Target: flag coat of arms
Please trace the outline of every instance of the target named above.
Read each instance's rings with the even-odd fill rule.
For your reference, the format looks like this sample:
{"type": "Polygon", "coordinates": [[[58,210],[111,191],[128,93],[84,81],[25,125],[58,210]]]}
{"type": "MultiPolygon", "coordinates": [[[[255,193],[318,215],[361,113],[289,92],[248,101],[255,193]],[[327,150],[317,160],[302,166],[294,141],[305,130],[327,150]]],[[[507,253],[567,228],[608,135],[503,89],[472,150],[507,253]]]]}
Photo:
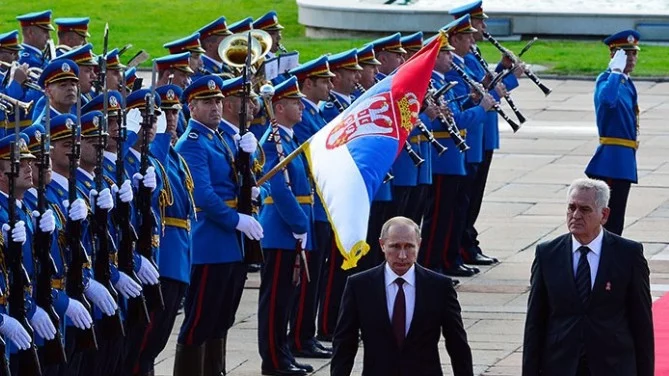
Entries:
{"type": "Polygon", "coordinates": [[[391,74],[371,88],[348,108],[302,145],[318,192],[323,202],[335,236],[336,243],[344,259],[343,270],[356,267],[359,259],[370,250],[366,240],[370,208],[373,197],[403,146],[417,119],[444,36],[441,34],[391,74]]]}

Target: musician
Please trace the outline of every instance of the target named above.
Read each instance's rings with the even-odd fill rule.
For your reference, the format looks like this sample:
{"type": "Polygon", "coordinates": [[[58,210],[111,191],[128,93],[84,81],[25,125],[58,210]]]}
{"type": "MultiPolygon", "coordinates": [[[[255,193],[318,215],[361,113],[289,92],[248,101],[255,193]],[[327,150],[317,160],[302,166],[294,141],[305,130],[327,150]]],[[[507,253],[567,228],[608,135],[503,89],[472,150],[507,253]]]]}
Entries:
{"type": "Polygon", "coordinates": [[[270,11],[256,19],[253,23],[253,29],[257,29],[262,30],[268,32],[272,39],[272,44],[269,52],[266,57],[266,59],[270,59],[276,55],[280,48],[280,44],[282,37],[281,32],[284,28],[279,22],[278,17],[275,11],[270,11]]]}
{"type": "Polygon", "coordinates": [[[45,60],[43,53],[50,38],[50,32],[55,30],[51,23],[51,10],[35,12],[15,17],[20,22],[23,38],[23,42],[21,45],[23,49],[20,55],[19,63],[26,63],[31,67],[42,68],[49,62],[45,60]]]}
{"type": "Polygon", "coordinates": [[[202,47],[200,41],[200,34],[196,32],[186,37],[170,42],[163,44],[163,47],[169,50],[169,53],[173,55],[185,52],[190,52],[189,60],[188,61],[190,69],[195,72],[192,77],[193,80],[197,79],[201,75],[200,70],[203,65],[201,55],[207,52],[202,47]]]}
{"type": "MultiPolygon", "coordinates": [[[[204,70],[209,74],[220,74],[228,71],[228,68],[224,66],[221,58],[218,53],[218,46],[223,39],[231,34],[228,30],[225,17],[221,16],[215,20],[199,29],[200,40],[205,53],[201,56],[204,70]]],[[[195,80],[201,78],[199,75],[193,79],[195,80]]]]}
{"type": "Polygon", "coordinates": [[[368,44],[357,50],[358,64],[364,69],[360,72],[359,85],[353,93],[352,96],[354,100],[360,97],[363,93],[363,89],[365,91],[372,87],[376,82],[375,78],[378,72],[378,66],[382,64],[376,59],[374,52],[373,45],[368,44]]]}
{"type": "Polygon", "coordinates": [[[611,214],[604,228],[620,236],[623,232],[626,207],[631,184],[638,182],[636,160],[637,138],[639,131],[639,112],[637,91],[630,76],[636,65],[639,48],[638,44],[640,37],[639,33],[633,30],[624,30],[608,37],[603,41],[609,48],[611,59],[607,70],[597,77],[595,92],[595,107],[599,138],[599,145],[585,170],[586,175],[606,182],[612,190],[609,205],[611,214]]]}
{"type": "MultiPolygon", "coordinates": [[[[75,62],[78,68],[78,72],[77,77],[81,95],[81,100],[82,106],[88,103],[94,95],[93,88],[93,84],[98,77],[96,73],[98,65],[97,61],[92,52],[92,44],[88,44],[71,50],[59,56],[53,63],[57,65],[57,61],[68,60],[75,62]]],[[[33,123],[43,124],[45,112],[46,97],[41,97],[34,106],[33,115],[33,123]]],[[[74,113],[76,109],[71,107],[70,111],[74,113]]],[[[55,103],[51,102],[52,108],[55,103]]],[[[52,115],[56,114],[52,110],[52,115]]]]}
{"type": "MultiPolygon", "coordinates": [[[[22,85],[28,77],[28,67],[26,63],[22,65],[17,65],[13,72],[8,68],[0,67],[0,92],[8,95],[14,98],[21,99],[24,95],[24,89],[22,85]]],[[[0,61],[6,63],[10,64],[18,60],[20,51],[23,49],[18,42],[18,31],[15,30],[7,33],[0,34],[0,61]]],[[[4,118],[4,114],[0,114],[0,119],[4,118]]]]}
{"type": "MultiPolygon", "coordinates": [[[[295,356],[313,358],[326,358],[331,356],[331,350],[322,345],[315,337],[316,330],[315,326],[320,298],[323,309],[332,309],[322,297],[330,294],[335,276],[339,279],[343,278],[345,283],[346,275],[338,272],[343,271],[337,266],[342,264],[343,260],[336,246],[334,246],[332,229],[329,223],[328,217],[320,197],[316,193],[314,207],[314,227],[315,245],[313,250],[308,255],[308,264],[311,282],[300,286],[299,295],[296,300],[290,322],[289,342],[291,346],[291,350],[295,356]],[[323,269],[328,270],[323,276],[324,283],[320,281],[323,269]],[[319,287],[323,287],[323,291],[319,291],[319,287]]],[[[323,56],[292,69],[288,72],[297,78],[298,84],[304,96],[301,100],[303,105],[302,118],[293,128],[295,142],[300,144],[306,141],[327,124],[318,107],[319,101],[328,101],[333,85],[331,79],[336,75],[331,72],[327,57],[323,56]]]]}
{"type": "MultiPolygon", "coordinates": [[[[239,302],[227,288],[234,275],[243,273],[242,252],[238,236],[245,236],[256,240],[263,237],[263,228],[252,216],[236,212],[236,207],[239,184],[234,170],[237,145],[229,135],[221,135],[218,131],[222,117],[222,91],[223,82],[218,76],[208,75],[200,78],[187,87],[181,99],[189,104],[191,115],[187,129],[177,142],[176,149],[184,158],[192,174],[194,186],[194,196],[198,221],[192,224],[193,253],[191,275],[191,282],[186,293],[183,324],[178,338],[174,371],[175,375],[206,375],[223,372],[223,339],[237,310],[239,302]]],[[[257,142],[254,137],[245,136],[246,141],[238,146],[247,152],[253,152],[257,142]]]]}
{"type": "Polygon", "coordinates": [[[180,304],[185,295],[190,279],[192,252],[191,226],[196,221],[193,197],[193,180],[185,160],[176,151],[173,145],[176,140],[177,115],[181,106],[179,99],[183,92],[176,84],[156,87],[156,92],[160,97],[160,105],[166,120],[165,128],[159,130],[150,146],[152,153],[165,167],[171,189],[169,199],[172,204],[165,208],[164,230],[161,234],[161,247],[158,259],[158,266],[160,270],[160,283],[165,305],[165,310],[152,313],[151,325],[145,330],[139,356],[139,362],[133,370],[134,374],[153,375],[155,359],[165,347],[172,331],[180,304]]]}
{"type": "Polygon", "coordinates": [[[253,18],[251,17],[247,17],[243,19],[229,25],[228,28],[229,31],[234,34],[242,33],[253,29],[253,18]]]}
{"type": "MultiPolygon", "coordinates": [[[[461,195],[458,199],[457,217],[464,221],[463,231],[459,248],[465,263],[476,265],[488,265],[496,263],[497,259],[484,255],[477,239],[478,234],[474,226],[480,209],[494,150],[499,148],[499,115],[495,112],[489,111],[484,122],[483,143],[483,154],[481,159],[474,153],[467,153],[466,158],[466,166],[467,174],[462,183],[461,195]]],[[[472,50],[481,56],[481,52],[475,42],[483,40],[482,33],[486,31],[487,25],[485,21],[488,17],[482,10],[482,1],[476,1],[448,11],[457,19],[469,13],[473,29],[478,30],[472,34],[475,41],[470,50],[464,50],[465,46],[461,38],[456,38],[452,42],[458,51],[455,53],[464,58],[465,65],[472,74],[472,78],[485,86],[489,83],[492,73],[478,61],[472,50]]],[[[514,69],[514,74],[509,75],[491,91],[491,95],[498,101],[507,93],[518,86],[517,78],[522,74],[525,64],[519,64],[514,69]]],[[[506,69],[512,67],[509,59],[504,58],[498,66],[502,66],[506,69]]]]}
{"type": "MultiPolygon", "coordinates": [[[[77,18],[58,18],[54,20],[57,27],[58,44],[56,47],[56,53],[58,57],[77,47],[85,45],[87,42],[87,38],[90,38],[89,29],[89,17],[79,17],[77,18]]],[[[56,57],[55,55],[52,59],[56,57]]]]}
{"type": "MultiPolygon", "coordinates": [[[[259,352],[262,359],[261,369],[263,375],[306,375],[308,368],[302,368],[296,365],[293,355],[287,351],[288,345],[286,330],[295,298],[302,283],[308,283],[299,250],[311,251],[313,247],[313,202],[312,189],[307,173],[306,160],[301,156],[297,156],[286,166],[286,170],[280,171],[269,179],[269,196],[265,197],[260,215],[260,222],[268,232],[262,243],[265,259],[265,264],[262,270],[258,312],[258,340],[259,352]]],[[[267,159],[264,168],[266,173],[276,166],[286,156],[299,147],[294,138],[293,126],[301,120],[304,106],[301,100],[304,96],[299,89],[296,77],[292,77],[275,87],[272,105],[277,125],[269,128],[261,141],[267,159]]]]}
{"type": "Polygon", "coordinates": [[[121,71],[127,67],[120,62],[119,50],[115,48],[109,51],[105,57],[106,61],[106,83],[108,90],[120,90],[120,86],[123,82],[124,77],[121,75],[121,71]]]}
{"type": "Polygon", "coordinates": [[[332,55],[328,57],[330,68],[334,74],[332,78],[332,83],[333,87],[330,91],[330,98],[320,107],[324,118],[328,123],[352,104],[352,95],[356,88],[360,74],[363,68],[358,64],[357,53],[357,49],[352,49],[347,51],[332,55]]]}

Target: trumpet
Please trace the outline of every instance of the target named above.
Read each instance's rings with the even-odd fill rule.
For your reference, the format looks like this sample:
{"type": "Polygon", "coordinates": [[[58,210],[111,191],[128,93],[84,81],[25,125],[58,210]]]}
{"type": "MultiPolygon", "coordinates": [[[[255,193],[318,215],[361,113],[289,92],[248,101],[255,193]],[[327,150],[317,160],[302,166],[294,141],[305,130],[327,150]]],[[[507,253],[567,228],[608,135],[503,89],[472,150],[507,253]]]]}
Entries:
{"type": "MultiPolygon", "coordinates": [[[[43,92],[43,90],[37,83],[42,73],[42,69],[37,67],[30,67],[27,71],[27,77],[23,84],[25,86],[36,91],[43,92]]],[[[0,66],[5,67],[10,70],[5,79],[7,83],[11,81],[14,77],[15,72],[19,65],[17,61],[13,61],[12,63],[8,63],[0,60],[0,66]]]]}
{"type": "Polygon", "coordinates": [[[3,93],[0,93],[0,103],[4,105],[6,108],[7,104],[9,104],[15,108],[17,107],[22,109],[26,114],[29,112],[32,107],[33,103],[33,101],[27,102],[23,102],[14,98],[3,93]]]}

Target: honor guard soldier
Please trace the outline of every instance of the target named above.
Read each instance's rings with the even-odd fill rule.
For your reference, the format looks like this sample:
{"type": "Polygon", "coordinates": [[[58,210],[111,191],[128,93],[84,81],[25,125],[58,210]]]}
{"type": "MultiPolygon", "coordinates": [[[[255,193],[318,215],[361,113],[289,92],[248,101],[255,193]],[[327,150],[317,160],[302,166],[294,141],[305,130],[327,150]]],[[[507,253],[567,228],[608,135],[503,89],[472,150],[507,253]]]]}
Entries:
{"type": "Polygon", "coordinates": [[[360,74],[359,82],[352,96],[354,100],[358,98],[367,90],[373,86],[376,82],[376,76],[378,73],[378,67],[382,64],[376,59],[373,47],[374,45],[368,44],[357,50],[358,62],[363,69],[360,74]]]}
{"type": "Polygon", "coordinates": [[[253,18],[251,17],[247,17],[230,25],[229,24],[228,29],[232,34],[236,34],[245,32],[253,29],[253,18]]]}
{"type": "MultiPolygon", "coordinates": [[[[315,202],[314,207],[314,248],[308,255],[308,264],[310,276],[310,283],[301,285],[290,322],[289,342],[293,354],[298,357],[327,358],[331,357],[331,350],[322,345],[315,337],[316,333],[316,323],[320,292],[321,280],[321,273],[325,266],[325,260],[330,257],[334,265],[340,265],[343,261],[337,247],[333,246],[333,233],[324,206],[318,195],[314,195],[315,202]]],[[[303,104],[302,118],[293,128],[295,141],[300,144],[306,141],[327,124],[320,111],[317,104],[321,101],[327,101],[333,86],[331,80],[334,75],[329,68],[328,57],[323,56],[292,69],[289,73],[297,78],[298,84],[304,96],[301,100],[303,104]]]]}
{"type": "MultiPolygon", "coordinates": [[[[219,76],[208,75],[200,78],[187,87],[181,101],[189,104],[191,115],[187,129],[177,142],[176,149],[184,158],[193,177],[197,221],[192,225],[193,253],[190,284],[186,293],[184,320],[179,335],[174,370],[175,375],[207,375],[221,373],[224,367],[223,354],[225,337],[236,313],[241,295],[234,294],[229,288],[239,275],[244,275],[246,268],[242,261],[241,235],[256,240],[263,236],[262,226],[251,216],[237,212],[237,199],[239,188],[235,169],[236,143],[227,135],[221,135],[218,130],[222,119],[222,91],[223,82],[219,76]]],[[[253,151],[251,145],[239,144],[248,151],[253,151]]]]}
{"type": "MultiPolygon", "coordinates": [[[[142,81],[140,77],[139,81],[135,67],[132,67],[124,72],[124,79],[126,87],[126,93],[130,93],[136,89],[141,89],[142,84],[141,86],[142,81]],[[137,85],[138,83],[139,87],[135,88],[137,82],[137,85]]],[[[121,90],[123,89],[119,89],[119,91],[121,90]]]]}
{"type": "Polygon", "coordinates": [[[44,89],[44,93],[49,99],[50,108],[43,107],[39,116],[35,118],[35,124],[43,125],[45,115],[47,110],[49,110],[52,119],[58,115],[76,112],[76,106],[78,93],[79,71],[78,65],[74,61],[67,59],[60,59],[52,62],[47,65],[40,76],[38,83],[44,89]]]}
{"type": "MultiPolygon", "coordinates": [[[[25,89],[23,85],[28,78],[27,64],[22,66],[18,65],[14,71],[0,67],[0,92],[17,99],[23,98],[25,89]]],[[[7,33],[0,34],[0,61],[10,64],[19,59],[19,54],[22,48],[18,40],[18,31],[15,30],[7,33]]],[[[0,119],[4,119],[4,114],[0,114],[0,119]]]]}
{"type": "MultiPolygon", "coordinates": [[[[461,196],[458,201],[457,217],[464,221],[464,231],[461,237],[460,250],[465,263],[477,265],[488,265],[496,263],[497,259],[484,255],[477,239],[478,233],[474,226],[480,210],[494,150],[499,148],[499,115],[493,111],[489,111],[486,116],[483,135],[483,153],[481,161],[475,153],[466,153],[466,166],[467,174],[462,183],[461,196]]],[[[457,19],[468,14],[471,20],[472,25],[477,31],[472,34],[476,42],[483,40],[482,33],[486,31],[487,26],[485,21],[488,17],[482,10],[482,1],[476,1],[448,11],[457,19]]],[[[478,60],[475,54],[482,55],[475,42],[469,51],[455,51],[458,56],[464,57],[465,65],[473,75],[472,79],[485,85],[489,83],[491,73],[478,60]]],[[[520,63],[515,69],[515,74],[507,75],[490,94],[498,101],[509,91],[519,86],[517,78],[522,72],[524,65],[520,63]]],[[[500,68],[508,59],[503,59],[500,68]]]]}
{"type": "Polygon", "coordinates": [[[123,77],[120,72],[127,67],[120,62],[119,50],[115,48],[108,52],[105,58],[106,60],[106,66],[107,70],[106,75],[106,83],[108,90],[120,90],[120,86],[123,82],[123,77]]]}
{"type": "Polygon", "coordinates": [[[17,16],[16,19],[20,22],[23,38],[22,49],[18,63],[25,63],[32,67],[42,68],[49,62],[45,60],[43,53],[47,45],[47,41],[50,39],[50,32],[55,30],[51,23],[51,10],[36,12],[17,16]]]}
{"type": "Polygon", "coordinates": [[[330,91],[330,95],[328,99],[321,108],[324,119],[328,122],[331,121],[352,104],[352,95],[356,88],[362,67],[358,64],[356,48],[344,52],[329,56],[328,61],[331,69],[335,76],[332,79],[333,88],[330,91]]]}
{"type": "MultiPolygon", "coordinates": [[[[221,16],[215,20],[199,29],[200,39],[203,48],[205,52],[202,56],[203,68],[206,74],[218,74],[225,73],[229,71],[227,67],[225,67],[218,53],[218,47],[221,41],[231,34],[227,27],[226,21],[225,17],[221,16]]],[[[194,77],[194,80],[199,79],[204,72],[203,72],[194,77]]]]}
{"type": "MultiPolygon", "coordinates": [[[[98,77],[96,71],[98,64],[92,53],[92,46],[90,43],[85,45],[71,50],[51,62],[56,63],[62,60],[69,60],[75,62],[78,68],[77,76],[79,80],[78,83],[81,94],[81,98],[82,106],[88,103],[94,95],[93,88],[93,84],[98,77]]],[[[33,122],[42,124],[45,113],[46,97],[41,97],[34,106],[33,115],[33,122]]]]}
{"type": "MultiPolygon", "coordinates": [[[[52,340],[56,334],[56,330],[46,312],[37,305],[33,296],[35,277],[37,272],[33,258],[33,234],[37,231],[52,233],[55,228],[55,220],[52,212],[44,213],[43,218],[35,220],[33,224],[32,214],[22,201],[26,191],[32,187],[32,161],[35,157],[29,151],[27,147],[28,137],[24,134],[20,134],[18,142],[20,164],[13,188],[9,186],[10,156],[16,137],[13,133],[0,140],[0,188],[0,223],[2,223],[3,243],[3,251],[7,260],[13,260],[8,249],[10,235],[15,240],[21,240],[21,261],[27,275],[26,285],[18,293],[24,295],[23,301],[25,309],[25,316],[34,330],[34,342],[41,344],[43,339],[52,340]],[[8,201],[10,189],[13,189],[13,196],[16,200],[15,213],[16,222],[12,230],[9,225],[9,208],[8,201]]],[[[19,368],[19,349],[10,343],[9,349],[12,374],[18,375],[27,371],[19,368]]],[[[14,275],[9,278],[10,286],[13,279],[22,277],[14,275]]],[[[8,265],[11,274],[12,267],[8,265]]]]}
{"type": "MultiPolygon", "coordinates": [[[[174,55],[186,52],[190,52],[189,61],[189,66],[194,75],[199,74],[203,65],[201,56],[207,52],[202,47],[200,41],[200,34],[197,32],[186,37],[170,42],[164,44],[163,47],[169,50],[170,54],[174,55]]],[[[199,78],[193,75],[193,80],[199,78]]]]}
{"type": "MultiPolygon", "coordinates": [[[[280,51],[282,47],[280,42],[282,38],[281,32],[284,28],[279,22],[278,17],[275,11],[270,11],[258,18],[253,23],[253,29],[266,31],[272,37],[272,45],[269,52],[265,58],[269,59],[275,56],[280,51]]],[[[284,49],[280,52],[286,52],[284,49]]]]}
{"type": "MultiPolygon", "coordinates": [[[[313,204],[312,187],[308,177],[306,159],[298,155],[286,166],[286,170],[280,171],[269,179],[269,195],[263,199],[263,207],[260,214],[260,222],[268,232],[262,241],[265,258],[265,264],[262,270],[258,312],[258,338],[259,352],[262,358],[261,369],[263,375],[303,375],[314,370],[311,366],[298,364],[289,350],[286,328],[301,284],[312,283],[307,280],[304,268],[308,258],[301,253],[313,250],[313,204]]],[[[294,138],[293,128],[301,119],[304,106],[301,100],[304,96],[300,91],[295,77],[291,77],[275,87],[272,104],[276,124],[269,128],[261,142],[266,156],[265,173],[269,171],[299,146],[294,138]]]]}
{"type": "Polygon", "coordinates": [[[58,18],[54,20],[57,27],[58,44],[56,47],[56,53],[58,57],[74,48],[85,45],[90,37],[88,28],[90,19],[87,17],[80,17],[78,18],[58,18]]]}
{"type": "Polygon", "coordinates": [[[194,182],[186,162],[176,151],[172,145],[176,140],[177,114],[181,108],[180,99],[183,92],[176,84],[156,87],[156,92],[160,97],[161,109],[165,115],[166,121],[165,129],[160,129],[151,145],[151,152],[161,163],[167,172],[170,188],[168,206],[165,207],[164,230],[161,234],[161,248],[157,259],[160,272],[160,283],[165,305],[165,310],[152,314],[151,325],[146,328],[139,356],[139,361],[132,374],[153,375],[155,359],[165,347],[172,331],[180,304],[185,295],[190,279],[192,252],[191,227],[196,219],[193,197],[194,182]]]}
{"type": "Polygon", "coordinates": [[[158,74],[157,86],[162,86],[167,85],[170,79],[172,84],[176,85],[183,89],[189,84],[189,78],[194,72],[190,67],[189,63],[190,57],[190,52],[184,52],[178,54],[170,55],[155,59],[155,62],[157,66],[158,74]]]}
{"type": "Polygon", "coordinates": [[[623,233],[626,207],[631,185],[638,182],[636,158],[636,151],[638,147],[639,117],[638,94],[630,75],[636,66],[639,47],[640,34],[633,30],[624,30],[608,37],[603,41],[609,48],[611,60],[607,69],[597,77],[594,98],[599,140],[599,145],[584,172],[590,177],[605,181],[611,189],[611,195],[608,205],[610,209],[609,219],[603,227],[619,236],[623,233]]]}

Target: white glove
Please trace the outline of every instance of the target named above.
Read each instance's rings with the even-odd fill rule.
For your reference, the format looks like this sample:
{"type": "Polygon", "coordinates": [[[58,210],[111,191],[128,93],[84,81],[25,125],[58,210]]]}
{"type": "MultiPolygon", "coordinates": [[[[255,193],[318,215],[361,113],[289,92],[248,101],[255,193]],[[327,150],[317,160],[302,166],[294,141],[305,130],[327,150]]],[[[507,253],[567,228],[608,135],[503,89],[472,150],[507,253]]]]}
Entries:
{"type": "Polygon", "coordinates": [[[78,301],[70,298],[65,314],[72,322],[77,328],[82,329],[89,329],[93,322],[92,318],[90,314],[86,308],[78,301]]]}
{"type": "Polygon", "coordinates": [[[166,115],[164,111],[157,117],[157,127],[156,134],[165,133],[167,126],[167,124],[166,115]]]}
{"type": "Polygon", "coordinates": [[[55,229],[55,218],[51,209],[49,209],[44,212],[44,216],[40,217],[40,213],[37,211],[33,211],[32,214],[33,219],[39,224],[39,229],[43,232],[48,233],[52,233],[55,229]]]}
{"type": "Polygon", "coordinates": [[[295,239],[300,241],[302,249],[305,249],[307,244],[307,233],[300,234],[292,233],[292,234],[295,239]]]}
{"type": "Polygon", "coordinates": [[[109,316],[113,315],[118,307],[117,304],[109,292],[103,285],[96,281],[91,278],[88,285],[84,292],[85,296],[92,301],[94,305],[98,307],[105,315],[109,316]]]}
{"type": "Polygon", "coordinates": [[[263,238],[263,230],[261,225],[256,219],[249,215],[239,213],[239,220],[236,229],[242,232],[249,238],[255,240],[259,240],[263,238]]]}
{"type": "Polygon", "coordinates": [[[119,275],[120,275],[119,279],[114,286],[126,299],[135,297],[139,296],[142,290],[142,287],[126,274],[119,271],[119,275]]]}
{"type": "Polygon", "coordinates": [[[17,320],[5,314],[1,314],[3,318],[3,323],[0,327],[0,333],[10,339],[19,349],[24,350],[30,348],[31,344],[31,338],[27,331],[23,327],[17,320]]]}
{"type": "Polygon", "coordinates": [[[612,58],[609,63],[609,67],[612,71],[623,72],[626,66],[627,62],[627,56],[625,51],[621,49],[617,50],[612,58]]]}
{"type": "Polygon", "coordinates": [[[34,314],[30,322],[31,326],[34,328],[36,333],[41,337],[47,340],[51,340],[55,338],[56,330],[47,313],[41,307],[37,306],[34,314]]]}
{"type": "Polygon", "coordinates": [[[117,185],[112,185],[112,195],[114,196],[118,195],[118,197],[123,203],[127,203],[132,201],[134,197],[130,180],[125,180],[122,184],[120,190],[117,185]]]}
{"type": "Polygon", "coordinates": [[[146,171],[144,176],[138,172],[133,175],[133,184],[135,187],[139,187],[139,181],[142,181],[143,185],[148,188],[152,191],[156,188],[157,184],[155,172],[155,168],[153,166],[149,166],[146,171]]]}
{"type": "Polygon", "coordinates": [[[85,219],[88,213],[88,209],[86,204],[83,199],[80,198],[75,200],[71,207],[68,200],[63,200],[63,207],[67,209],[68,213],[68,218],[73,221],[77,221],[85,219]]]}
{"type": "MultiPolygon", "coordinates": [[[[17,243],[24,244],[27,238],[25,226],[25,222],[21,221],[17,221],[14,227],[11,232],[11,237],[13,242],[17,243]]],[[[5,222],[2,226],[3,239],[8,239],[8,235],[10,228],[9,224],[5,222]]]]}
{"type": "Polygon", "coordinates": [[[257,150],[258,143],[255,135],[251,132],[246,132],[241,138],[238,143],[239,148],[243,151],[247,153],[252,154],[257,150]]]}
{"type": "Polygon", "coordinates": [[[159,273],[153,265],[148,259],[143,256],[140,256],[141,258],[140,268],[137,275],[142,284],[149,285],[155,285],[159,283],[159,273]]]}
{"type": "Polygon", "coordinates": [[[91,189],[90,194],[90,202],[95,202],[97,207],[101,209],[107,210],[111,210],[113,207],[113,199],[109,188],[105,188],[98,193],[95,189],[91,189]],[[93,199],[97,196],[97,200],[93,199]]]}
{"type": "Polygon", "coordinates": [[[252,197],[251,195],[252,200],[256,200],[260,194],[260,189],[258,187],[254,186],[253,186],[251,190],[252,197]]]}

